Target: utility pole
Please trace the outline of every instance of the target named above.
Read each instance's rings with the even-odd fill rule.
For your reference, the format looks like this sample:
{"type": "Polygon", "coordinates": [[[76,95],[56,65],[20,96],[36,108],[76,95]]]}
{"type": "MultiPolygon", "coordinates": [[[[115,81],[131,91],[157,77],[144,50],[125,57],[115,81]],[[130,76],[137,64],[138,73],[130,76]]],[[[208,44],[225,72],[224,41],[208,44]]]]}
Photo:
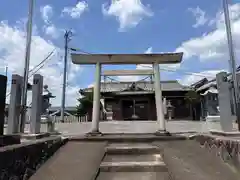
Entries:
{"type": "Polygon", "coordinates": [[[8,70],[8,66],[6,66],[5,69],[5,75],[7,78],[8,70]]]}
{"type": "Polygon", "coordinates": [[[234,50],[233,43],[231,27],[231,24],[229,14],[228,0],[223,0],[223,6],[225,19],[225,23],[227,36],[229,52],[230,59],[229,62],[230,67],[232,76],[233,88],[234,102],[235,108],[235,112],[237,117],[238,127],[239,132],[240,130],[240,109],[239,102],[239,92],[237,79],[236,70],[236,66],[234,50]]]}
{"type": "Polygon", "coordinates": [[[26,115],[26,111],[27,95],[28,76],[29,72],[30,56],[31,46],[32,28],[32,22],[33,12],[34,0],[29,0],[29,10],[28,14],[27,31],[26,47],[25,56],[25,62],[23,80],[23,87],[22,96],[21,107],[22,107],[21,111],[20,128],[20,132],[24,133],[26,115]]]}
{"type": "Polygon", "coordinates": [[[68,48],[68,44],[72,35],[72,33],[69,29],[69,31],[66,31],[64,35],[65,45],[64,50],[65,48],[64,62],[64,66],[63,81],[62,96],[61,111],[61,122],[64,122],[64,118],[65,106],[65,98],[66,86],[66,82],[67,66],[67,62],[68,48]]]}

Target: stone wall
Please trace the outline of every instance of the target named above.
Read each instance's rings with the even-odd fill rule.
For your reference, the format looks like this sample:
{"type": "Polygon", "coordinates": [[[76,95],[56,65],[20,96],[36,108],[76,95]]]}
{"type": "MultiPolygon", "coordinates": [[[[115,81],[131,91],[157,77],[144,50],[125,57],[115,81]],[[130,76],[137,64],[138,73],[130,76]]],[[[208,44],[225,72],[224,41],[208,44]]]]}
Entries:
{"type": "Polygon", "coordinates": [[[219,156],[223,161],[227,163],[235,170],[240,172],[240,140],[234,140],[233,138],[229,139],[224,137],[216,137],[204,135],[199,135],[194,138],[200,143],[200,145],[203,147],[207,149],[211,152],[217,156],[219,156]]]}
{"type": "Polygon", "coordinates": [[[0,135],[0,147],[11,145],[16,144],[20,144],[20,137],[21,139],[20,135],[0,135]]]}
{"type": "Polygon", "coordinates": [[[66,143],[67,140],[63,140],[59,137],[51,137],[49,138],[35,141],[35,142],[24,143],[16,145],[1,147],[0,150],[0,168],[1,172],[0,175],[0,180],[7,180],[11,179],[18,180],[26,180],[30,178],[41,165],[59,149],[62,145],[66,143]]]}

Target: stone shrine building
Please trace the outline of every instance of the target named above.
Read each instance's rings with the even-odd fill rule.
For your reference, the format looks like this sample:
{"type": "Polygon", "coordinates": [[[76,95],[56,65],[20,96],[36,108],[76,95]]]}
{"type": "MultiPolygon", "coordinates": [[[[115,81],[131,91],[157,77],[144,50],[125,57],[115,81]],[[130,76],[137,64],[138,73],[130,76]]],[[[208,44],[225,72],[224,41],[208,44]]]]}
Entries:
{"type": "MultiPolygon", "coordinates": [[[[101,105],[102,113],[106,115],[104,119],[107,120],[156,120],[157,118],[155,101],[154,86],[153,82],[149,81],[139,81],[137,82],[102,82],[100,91],[101,93],[101,105]]],[[[190,105],[186,101],[185,96],[187,92],[191,91],[191,88],[186,86],[181,85],[178,81],[161,81],[162,96],[166,101],[168,105],[172,108],[172,119],[192,119],[190,111],[190,105]]],[[[92,88],[88,88],[81,90],[81,94],[88,93],[92,93],[92,88]]],[[[169,116],[165,113],[166,118],[169,116]]]]}

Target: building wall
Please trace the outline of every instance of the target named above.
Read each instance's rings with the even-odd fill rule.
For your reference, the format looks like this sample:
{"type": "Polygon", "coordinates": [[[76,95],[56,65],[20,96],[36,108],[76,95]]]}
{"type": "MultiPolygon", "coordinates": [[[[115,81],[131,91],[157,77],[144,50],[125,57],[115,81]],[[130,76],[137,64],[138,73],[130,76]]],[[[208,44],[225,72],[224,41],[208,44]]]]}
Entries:
{"type": "Polygon", "coordinates": [[[149,102],[150,102],[149,110],[150,108],[149,113],[150,111],[149,118],[151,120],[156,120],[157,119],[156,108],[155,99],[153,98],[151,98],[149,102]]]}
{"type": "MultiPolygon", "coordinates": [[[[126,114],[131,114],[131,109],[124,106],[124,100],[125,102],[129,100],[131,100],[130,101],[134,99],[137,101],[150,101],[151,97],[150,96],[146,96],[142,95],[138,96],[134,95],[135,96],[119,96],[112,98],[105,98],[105,103],[104,101],[105,107],[105,109],[109,112],[113,111],[113,119],[116,120],[122,120],[125,118],[126,114]]],[[[147,108],[148,109],[143,111],[145,112],[137,112],[140,113],[145,113],[146,110],[148,115],[155,113],[153,112],[149,112],[153,109],[155,110],[155,108],[152,108],[151,103],[146,103],[148,104],[147,108]]],[[[146,119],[150,119],[152,117],[148,116],[147,117],[146,119]]],[[[144,115],[146,114],[142,114],[144,115]]]]}
{"type": "MultiPolygon", "coordinates": [[[[117,96],[109,98],[105,98],[105,106],[106,110],[110,112],[111,110],[113,113],[113,120],[123,120],[125,114],[125,117],[127,112],[130,109],[122,107],[124,106],[123,101],[126,100],[131,100],[135,99],[136,101],[140,101],[144,100],[148,101],[146,109],[143,109],[144,112],[140,112],[140,114],[143,113],[148,113],[146,114],[142,114],[147,117],[145,120],[156,120],[157,118],[156,112],[155,95],[153,94],[149,94],[147,95],[138,95],[140,96],[135,95],[121,96],[117,96]]],[[[190,106],[186,103],[184,95],[185,92],[179,92],[169,93],[163,92],[163,97],[167,95],[166,99],[171,102],[174,107],[173,114],[173,118],[176,119],[192,119],[190,111],[190,106]]],[[[168,118],[167,116],[164,117],[168,118]]]]}

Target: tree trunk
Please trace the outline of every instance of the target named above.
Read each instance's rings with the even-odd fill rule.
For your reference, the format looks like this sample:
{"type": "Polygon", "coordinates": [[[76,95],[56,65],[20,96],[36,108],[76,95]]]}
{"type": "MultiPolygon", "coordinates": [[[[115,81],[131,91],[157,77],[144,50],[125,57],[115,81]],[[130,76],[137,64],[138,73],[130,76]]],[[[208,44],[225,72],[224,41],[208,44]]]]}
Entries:
{"type": "Polygon", "coordinates": [[[194,118],[192,119],[197,120],[196,107],[194,105],[193,110],[194,118]]]}
{"type": "Polygon", "coordinates": [[[190,112],[190,116],[193,120],[193,118],[192,105],[190,102],[189,107],[190,112]]]}

